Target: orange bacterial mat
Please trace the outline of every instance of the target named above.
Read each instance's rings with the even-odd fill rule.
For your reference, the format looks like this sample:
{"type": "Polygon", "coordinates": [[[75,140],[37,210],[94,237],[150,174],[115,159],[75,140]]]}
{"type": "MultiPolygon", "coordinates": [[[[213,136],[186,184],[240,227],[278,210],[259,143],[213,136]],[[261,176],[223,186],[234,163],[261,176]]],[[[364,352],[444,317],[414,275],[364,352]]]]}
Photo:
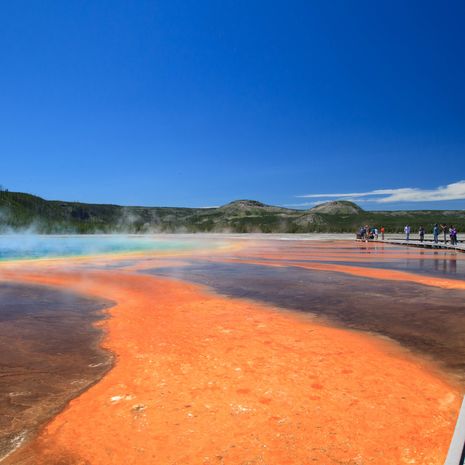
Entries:
{"type": "Polygon", "coordinates": [[[320,325],[303,316],[244,300],[216,296],[202,287],[177,281],[116,271],[90,271],[85,274],[38,268],[36,274],[4,271],[4,279],[53,285],[116,301],[110,318],[103,323],[107,332],[103,345],[116,355],[116,365],[102,380],[75,399],[43,429],[36,439],[5,460],[4,464],[73,465],[196,465],[223,464],[234,465],[431,464],[443,464],[460,402],[459,392],[415,360],[389,344],[363,334],[320,325]]]}

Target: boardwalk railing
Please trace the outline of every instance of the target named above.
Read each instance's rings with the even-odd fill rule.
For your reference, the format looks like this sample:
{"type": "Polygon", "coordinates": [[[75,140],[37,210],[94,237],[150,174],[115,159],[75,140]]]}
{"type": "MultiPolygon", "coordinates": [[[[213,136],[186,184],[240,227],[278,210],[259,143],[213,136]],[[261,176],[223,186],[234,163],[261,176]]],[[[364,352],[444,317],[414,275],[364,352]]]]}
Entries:
{"type": "Polygon", "coordinates": [[[446,460],[444,465],[463,465],[465,458],[465,398],[464,398],[459,414],[455,429],[449,450],[446,460]]]}

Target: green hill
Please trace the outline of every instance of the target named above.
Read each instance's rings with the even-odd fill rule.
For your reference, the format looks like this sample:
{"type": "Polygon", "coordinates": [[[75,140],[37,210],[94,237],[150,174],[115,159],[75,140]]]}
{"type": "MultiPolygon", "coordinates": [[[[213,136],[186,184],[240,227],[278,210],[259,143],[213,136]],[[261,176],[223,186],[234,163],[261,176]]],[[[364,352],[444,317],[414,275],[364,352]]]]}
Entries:
{"type": "Polygon", "coordinates": [[[270,233],[343,232],[354,232],[362,225],[366,224],[386,227],[386,232],[401,232],[405,224],[410,224],[414,230],[422,224],[429,231],[434,223],[456,224],[460,231],[465,230],[465,210],[443,211],[437,210],[368,212],[349,201],[337,201],[324,203],[309,210],[297,210],[268,205],[252,200],[238,200],[220,207],[210,208],[188,208],[123,206],[46,200],[30,194],[4,191],[0,191],[0,232],[17,231],[30,229],[39,233],[105,233],[116,232],[139,233],[162,232],[231,232],[235,233],[258,232],[270,233]]]}

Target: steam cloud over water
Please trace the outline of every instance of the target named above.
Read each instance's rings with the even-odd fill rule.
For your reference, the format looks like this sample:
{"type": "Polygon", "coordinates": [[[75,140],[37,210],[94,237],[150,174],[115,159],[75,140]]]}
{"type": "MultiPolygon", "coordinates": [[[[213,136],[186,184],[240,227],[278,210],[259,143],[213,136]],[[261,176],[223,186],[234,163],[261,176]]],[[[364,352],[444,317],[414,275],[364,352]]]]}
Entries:
{"type": "Polygon", "coordinates": [[[195,241],[168,240],[151,236],[111,235],[100,236],[96,235],[75,235],[51,236],[32,234],[9,234],[0,236],[0,260],[38,258],[99,254],[125,252],[176,250],[192,249],[196,247],[195,241]]]}

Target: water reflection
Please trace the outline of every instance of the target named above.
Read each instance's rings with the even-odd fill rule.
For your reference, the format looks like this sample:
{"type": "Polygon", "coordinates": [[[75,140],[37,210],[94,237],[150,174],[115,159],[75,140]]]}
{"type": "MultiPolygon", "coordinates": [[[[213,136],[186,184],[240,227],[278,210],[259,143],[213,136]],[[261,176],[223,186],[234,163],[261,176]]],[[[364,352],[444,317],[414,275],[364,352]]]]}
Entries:
{"type": "Polygon", "coordinates": [[[381,250],[377,247],[373,247],[369,245],[359,245],[353,250],[358,253],[352,255],[348,254],[340,255],[344,259],[332,260],[331,258],[337,255],[334,253],[326,259],[321,256],[317,261],[334,264],[341,264],[353,266],[402,271],[417,273],[424,275],[438,276],[456,279],[465,279],[465,255],[451,251],[404,250],[400,254],[398,250],[390,249],[381,250]],[[359,255],[363,260],[358,259],[359,255]]]}

